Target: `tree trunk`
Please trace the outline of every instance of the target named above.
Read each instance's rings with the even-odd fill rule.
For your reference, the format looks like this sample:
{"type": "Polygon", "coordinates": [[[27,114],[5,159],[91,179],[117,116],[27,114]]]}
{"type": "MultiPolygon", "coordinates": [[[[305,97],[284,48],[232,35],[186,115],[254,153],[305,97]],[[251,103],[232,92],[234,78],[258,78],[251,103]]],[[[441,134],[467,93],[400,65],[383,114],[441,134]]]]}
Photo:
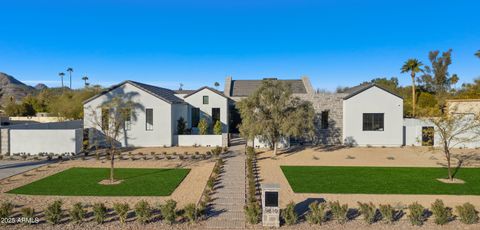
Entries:
{"type": "Polygon", "coordinates": [[[110,167],[111,165],[110,172],[110,180],[112,184],[114,181],[114,151],[112,148],[111,155],[111,162],[110,167]]]}
{"type": "Polygon", "coordinates": [[[411,75],[412,77],[412,111],[413,109],[412,114],[414,118],[416,115],[416,97],[415,80],[415,74],[413,71],[411,75]]]}
{"type": "Polygon", "coordinates": [[[276,156],[277,156],[277,142],[275,141],[271,144],[273,144],[273,155],[276,156]]]}
{"type": "Polygon", "coordinates": [[[451,170],[451,162],[450,153],[448,148],[446,144],[444,144],[444,148],[445,154],[447,161],[448,176],[449,180],[453,181],[453,176],[451,170]]]}

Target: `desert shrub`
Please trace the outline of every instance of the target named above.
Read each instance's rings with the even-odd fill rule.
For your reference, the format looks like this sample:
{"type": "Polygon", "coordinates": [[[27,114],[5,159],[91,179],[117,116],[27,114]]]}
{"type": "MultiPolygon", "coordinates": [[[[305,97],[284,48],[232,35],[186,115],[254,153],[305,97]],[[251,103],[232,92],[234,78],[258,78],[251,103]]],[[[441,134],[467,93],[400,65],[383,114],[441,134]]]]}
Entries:
{"type": "Polygon", "coordinates": [[[69,211],[69,214],[71,218],[75,223],[79,223],[82,222],[85,217],[86,213],[87,213],[82,204],[82,203],[78,202],[80,203],[75,203],[69,211]]]}
{"type": "Polygon", "coordinates": [[[461,222],[467,224],[474,224],[479,222],[479,218],[478,213],[475,209],[475,207],[470,203],[463,203],[465,204],[456,207],[456,210],[460,219],[461,222]]]}
{"type": "Polygon", "coordinates": [[[224,146],[223,148],[223,152],[226,152],[224,153],[228,152],[228,148],[229,150],[228,146],[224,146]]]}
{"type": "Polygon", "coordinates": [[[216,156],[218,156],[222,151],[222,147],[216,146],[213,150],[212,148],[212,153],[216,156]]]}
{"type": "Polygon", "coordinates": [[[409,212],[409,213],[408,217],[412,225],[421,226],[426,219],[424,213],[425,215],[425,208],[421,205],[416,202],[408,206],[409,212]]]}
{"type": "Polygon", "coordinates": [[[215,183],[215,179],[212,177],[210,177],[207,182],[207,184],[208,188],[212,189],[213,188],[215,183]]]}
{"type": "Polygon", "coordinates": [[[370,224],[374,223],[376,218],[376,212],[377,210],[374,204],[372,203],[364,203],[358,202],[360,212],[367,223],[370,224]]]}
{"type": "Polygon", "coordinates": [[[338,222],[339,223],[343,224],[344,223],[348,220],[348,215],[347,217],[348,211],[348,206],[347,204],[341,205],[338,200],[333,202],[330,202],[329,205],[333,216],[338,222]]]}
{"type": "Polygon", "coordinates": [[[25,207],[21,209],[22,217],[26,219],[26,222],[24,223],[32,223],[33,217],[34,219],[35,211],[33,208],[27,207],[25,207]]]}
{"type": "Polygon", "coordinates": [[[435,218],[434,220],[436,224],[443,225],[449,222],[452,218],[452,212],[450,208],[445,207],[445,206],[442,200],[438,199],[437,198],[433,204],[432,203],[431,209],[433,214],[435,218]]]}
{"type": "Polygon", "coordinates": [[[13,203],[6,201],[4,203],[3,201],[1,205],[0,206],[0,218],[9,218],[12,213],[15,205],[13,203]]]}
{"type": "Polygon", "coordinates": [[[326,219],[326,205],[324,202],[320,203],[316,201],[309,205],[309,211],[306,216],[306,219],[308,223],[313,224],[322,224],[326,219]]]}
{"type": "Polygon", "coordinates": [[[261,210],[260,205],[256,202],[249,202],[244,208],[245,213],[247,220],[248,223],[253,224],[258,224],[260,220],[261,210]]]}
{"type": "Polygon", "coordinates": [[[200,201],[198,204],[197,211],[197,217],[203,216],[205,213],[207,205],[204,201],[200,201]]]}
{"type": "Polygon", "coordinates": [[[208,133],[209,125],[206,119],[204,118],[200,119],[200,120],[198,124],[199,134],[202,135],[207,135],[208,133]]]}
{"type": "Polygon", "coordinates": [[[169,201],[168,199],[164,205],[160,205],[160,211],[162,216],[164,220],[167,224],[171,224],[174,223],[177,215],[176,212],[176,201],[170,199],[169,201]]]}
{"type": "Polygon", "coordinates": [[[379,210],[381,214],[383,220],[387,223],[393,223],[394,221],[394,217],[395,211],[393,207],[391,205],[387,204],[388,205],[379,205],[379,210]]]}
{"type": "Polygon", "coordinates": [[[152,214],[152,209],[150,205],[147,201],[144,200],[140,200],[135,206],[135,213],[137,217],[137,220],[141,223],[147,223],[149,220],[152,214]]]}
{"type": "Polygon", "coordinates": [[[101,224],[105,221],[107,212],[107,209],[104,203],[96,203],[93,205],[93,209],[94,217],[95,221],[99,224],[101,224]]]}
{"type": "Polygon", "coordinates": [[[294,202],[290,202],[287,206],[281,213],[284,220],[287,225],[292,225],[297,223],[298,216],[294,209],[296,204],[294,202]]]}
{"type": "Polygon", "coordinates": [[[213,133],[216,135],[221,135],[222,133],[222,125],[220,121],[218,120],[217,120],[214,125],[213,129],[213,133]]]}
{"type": "Polygon", "coordinates": [[[62,208],[63,202],[60,200],[56,200],[47,207],[44,213],[45,213],[45,216],[46,220],[52,224],[59,224],[62,218],[62,208]]]}
{"type": "Polygon", "coordinates": [[[196,219],[196,208],[195,204],[191,203],[189,204],[187,204],[184,208],[184,217],[190,222],[194,222],[196,219]]]}
{"type": "Polygon", "coordinates": [[[213,200],[212,199],[210,195],[210,192],[207,191],[204,196],[204,202],[208,204],[209,203],[213,200]]]}
{"type": "Polygon", "coordinates": [[[116,212],[118,216],[120,221],[122,224],[125,223],[129,209],[129,205],[126,203],[114,203],[113,206],[114,211],[116,212]]]}

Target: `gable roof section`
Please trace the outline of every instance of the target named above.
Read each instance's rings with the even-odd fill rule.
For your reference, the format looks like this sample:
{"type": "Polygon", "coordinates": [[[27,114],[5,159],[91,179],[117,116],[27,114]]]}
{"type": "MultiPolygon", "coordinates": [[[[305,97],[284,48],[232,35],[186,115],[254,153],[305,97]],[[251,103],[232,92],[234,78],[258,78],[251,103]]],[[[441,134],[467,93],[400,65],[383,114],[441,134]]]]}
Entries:
{"type": "Polygon", "coordinates": [[[206,86],[200,88],[199,89],[192,92],[184,96],[184,98],[186,98],[201,91],[205,89],[207,89],[223,97],[228,99],[228,97],[226,97],[223,93],[223,92],[217,90],[206,86]]]}
{"type": "Polygon", "coordinates": [[[129,80],[123,82],[113,86],[107,89],[93,97],[83,102],[85,104],[101,96],[106,94],[119,87],[127,83],[129,83],[146,92],[168,103],[173,104],[183,103],[185,102],[181,99],[175,96],[175,92],[169,89],[159,87],[142,83],[129,80]]]}
{"type": "MultiPolygon", "coordinates": [[[[248,96],[254,93],[261,85],[263,80],[232,80],[231,91],[231,95],[229,96],[237,97],[241,97],[248,96]]],[[[303,82],[301,79],[285,80],[279,80],[275,79],[273,80],[285,82],[291,86],[292,92],[294,94],[305,94],[308,92],[307,91],[303,82]]]]}
{"type": "Polygon", "coordinates": [[[345,91],[345,93],[348,95],[343,98],[345,100],[346,100],[359,94],[373,87],[376,87],[383,90],[384,91],[402,99],[403,101],[403,97],[402,97],[397,94],[378,85],[374,83],[369,83],[371,84],[364,84],[353,87],[345,91]]]}

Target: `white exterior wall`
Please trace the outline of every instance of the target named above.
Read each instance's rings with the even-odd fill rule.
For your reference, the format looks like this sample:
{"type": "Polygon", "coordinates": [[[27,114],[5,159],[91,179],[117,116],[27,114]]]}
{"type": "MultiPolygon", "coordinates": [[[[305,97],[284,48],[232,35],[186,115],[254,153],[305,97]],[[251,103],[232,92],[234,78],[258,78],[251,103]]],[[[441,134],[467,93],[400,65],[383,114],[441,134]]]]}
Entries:
{"type": "MultiPolygon", "coordinates": [[[[177,125],[178,121],[182,116],[188,126],[189,119],[188,121],[189,113],[188,111],[189,107],[187,104],[172,104],[172,111],[171,109],[172,115],[172,135],[174,135],[178,134],[177,131],[177,125]]],[[[172,144],[175,145],[175,143],[172,144]]]]}
{"type": "Polygon", "coordinates": [[[222,135],[175,135],[173,139],[177,141],[176,145],[181,146],[191,146],[195,145],[200,146],[208,146],[212,147],[219,146],[226,146],[226,142],[224,145],[222,135]]]}
{"type": "Polygon", "coordinates": [[[80,153],[82,146],[82,129],[70,129],[66,130],[58,129],[40,129],[36,130],[32,129],[10,129],[10,151],[12,154],[17,153],[29,153],[33,155],[43,152],[59,154],[66,153],[80,153]]]}
{"type": "MultiPolygon", "coordinates": [[[[192,106],[200,109],[200,118],[206,118],[212,128],[214,124],[211,124],[212,108],[220,108],[220,120],[222,124],[222,132],[227,134],[228,130],[228,99],[206,88],[188,97],[184,98],[185,102],[186,102],[192,106]],[[209,96],[209,104],[203,104],[203,96],[209,96]]],[[[189,120],[189,127],[191,127],[191,119],[189,114],[188,122],[189,120]]]]}
{"type": "Polygon", "coordinates": [[[136,146],[149,147],[166,145],[167,146],[171,146],[173,141],[172,134],[173,134],[172,125],[172,105],[144,91],[129,83],[127,83],[85,104],[84,105],[84,128],[94,128],[98,130],[102,130],[96,124],[92,111],[95,110],[99,120],[101,115],[101,111],[100,106],[111,98],[117,96],[128,97],[136,105],[134,110],[136,119],[132,119],[131,130],[127,131],[127,139],[123,134],[121,140],[121,146],[136,146]],[[146,114],[144,109],[151,108],[153,109],[153,130],[149,131],[146,130],[146,114]]]}
{"type": "Polygon", "coordinates": [[[343,101],[343,137],[344,145],[351,141],[354,145],[363,146],[369,145],[374,146],[401,146],[403,143],[403,100],[400,98],[374,86],[350,98],[343,101]],[[384,131],[363,131],[363,113],[384,113],[384,131]]]}

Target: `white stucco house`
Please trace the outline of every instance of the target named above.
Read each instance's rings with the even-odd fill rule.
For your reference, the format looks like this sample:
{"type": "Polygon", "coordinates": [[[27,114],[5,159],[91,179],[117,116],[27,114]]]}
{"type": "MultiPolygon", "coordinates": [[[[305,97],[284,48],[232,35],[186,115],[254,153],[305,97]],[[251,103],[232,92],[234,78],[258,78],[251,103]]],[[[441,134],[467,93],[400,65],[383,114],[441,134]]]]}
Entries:
{"type": "Polygon", "coordinates": [[[403,146],[403,98],[381,87],[374,84],[362,85],[352,88],[348,91],[348,95],[343,98],[343,140],[345,145],[362,146],[403,146]]]}
{"type": "Polygon", "coordinates": [[[227,145],[228,119],[228,98],[216,90],[208,87],[203,87],[194,91],[180,90],[176,91],[133,81],[124,81],[85,101],[84,106],[84,127],[90,130],[90,144],[101,139],[101,126],[102,120],[98,114],[102,114],[101,105],[116,97],[131,101],[133,105],[131,119],[128,119],[122,132],[119,145],[133,147],[175,146],[173,145],[186,146],[198,145],[205,146],[222,146],[227,145]],[[217,120],[221,122],[223,135],[198,135],[198,123],[204,117],[212,128],[217,120]],[[177,122],[181,117],[186,121],[187,135],[179,135],[177,129],[177,122]]]}

